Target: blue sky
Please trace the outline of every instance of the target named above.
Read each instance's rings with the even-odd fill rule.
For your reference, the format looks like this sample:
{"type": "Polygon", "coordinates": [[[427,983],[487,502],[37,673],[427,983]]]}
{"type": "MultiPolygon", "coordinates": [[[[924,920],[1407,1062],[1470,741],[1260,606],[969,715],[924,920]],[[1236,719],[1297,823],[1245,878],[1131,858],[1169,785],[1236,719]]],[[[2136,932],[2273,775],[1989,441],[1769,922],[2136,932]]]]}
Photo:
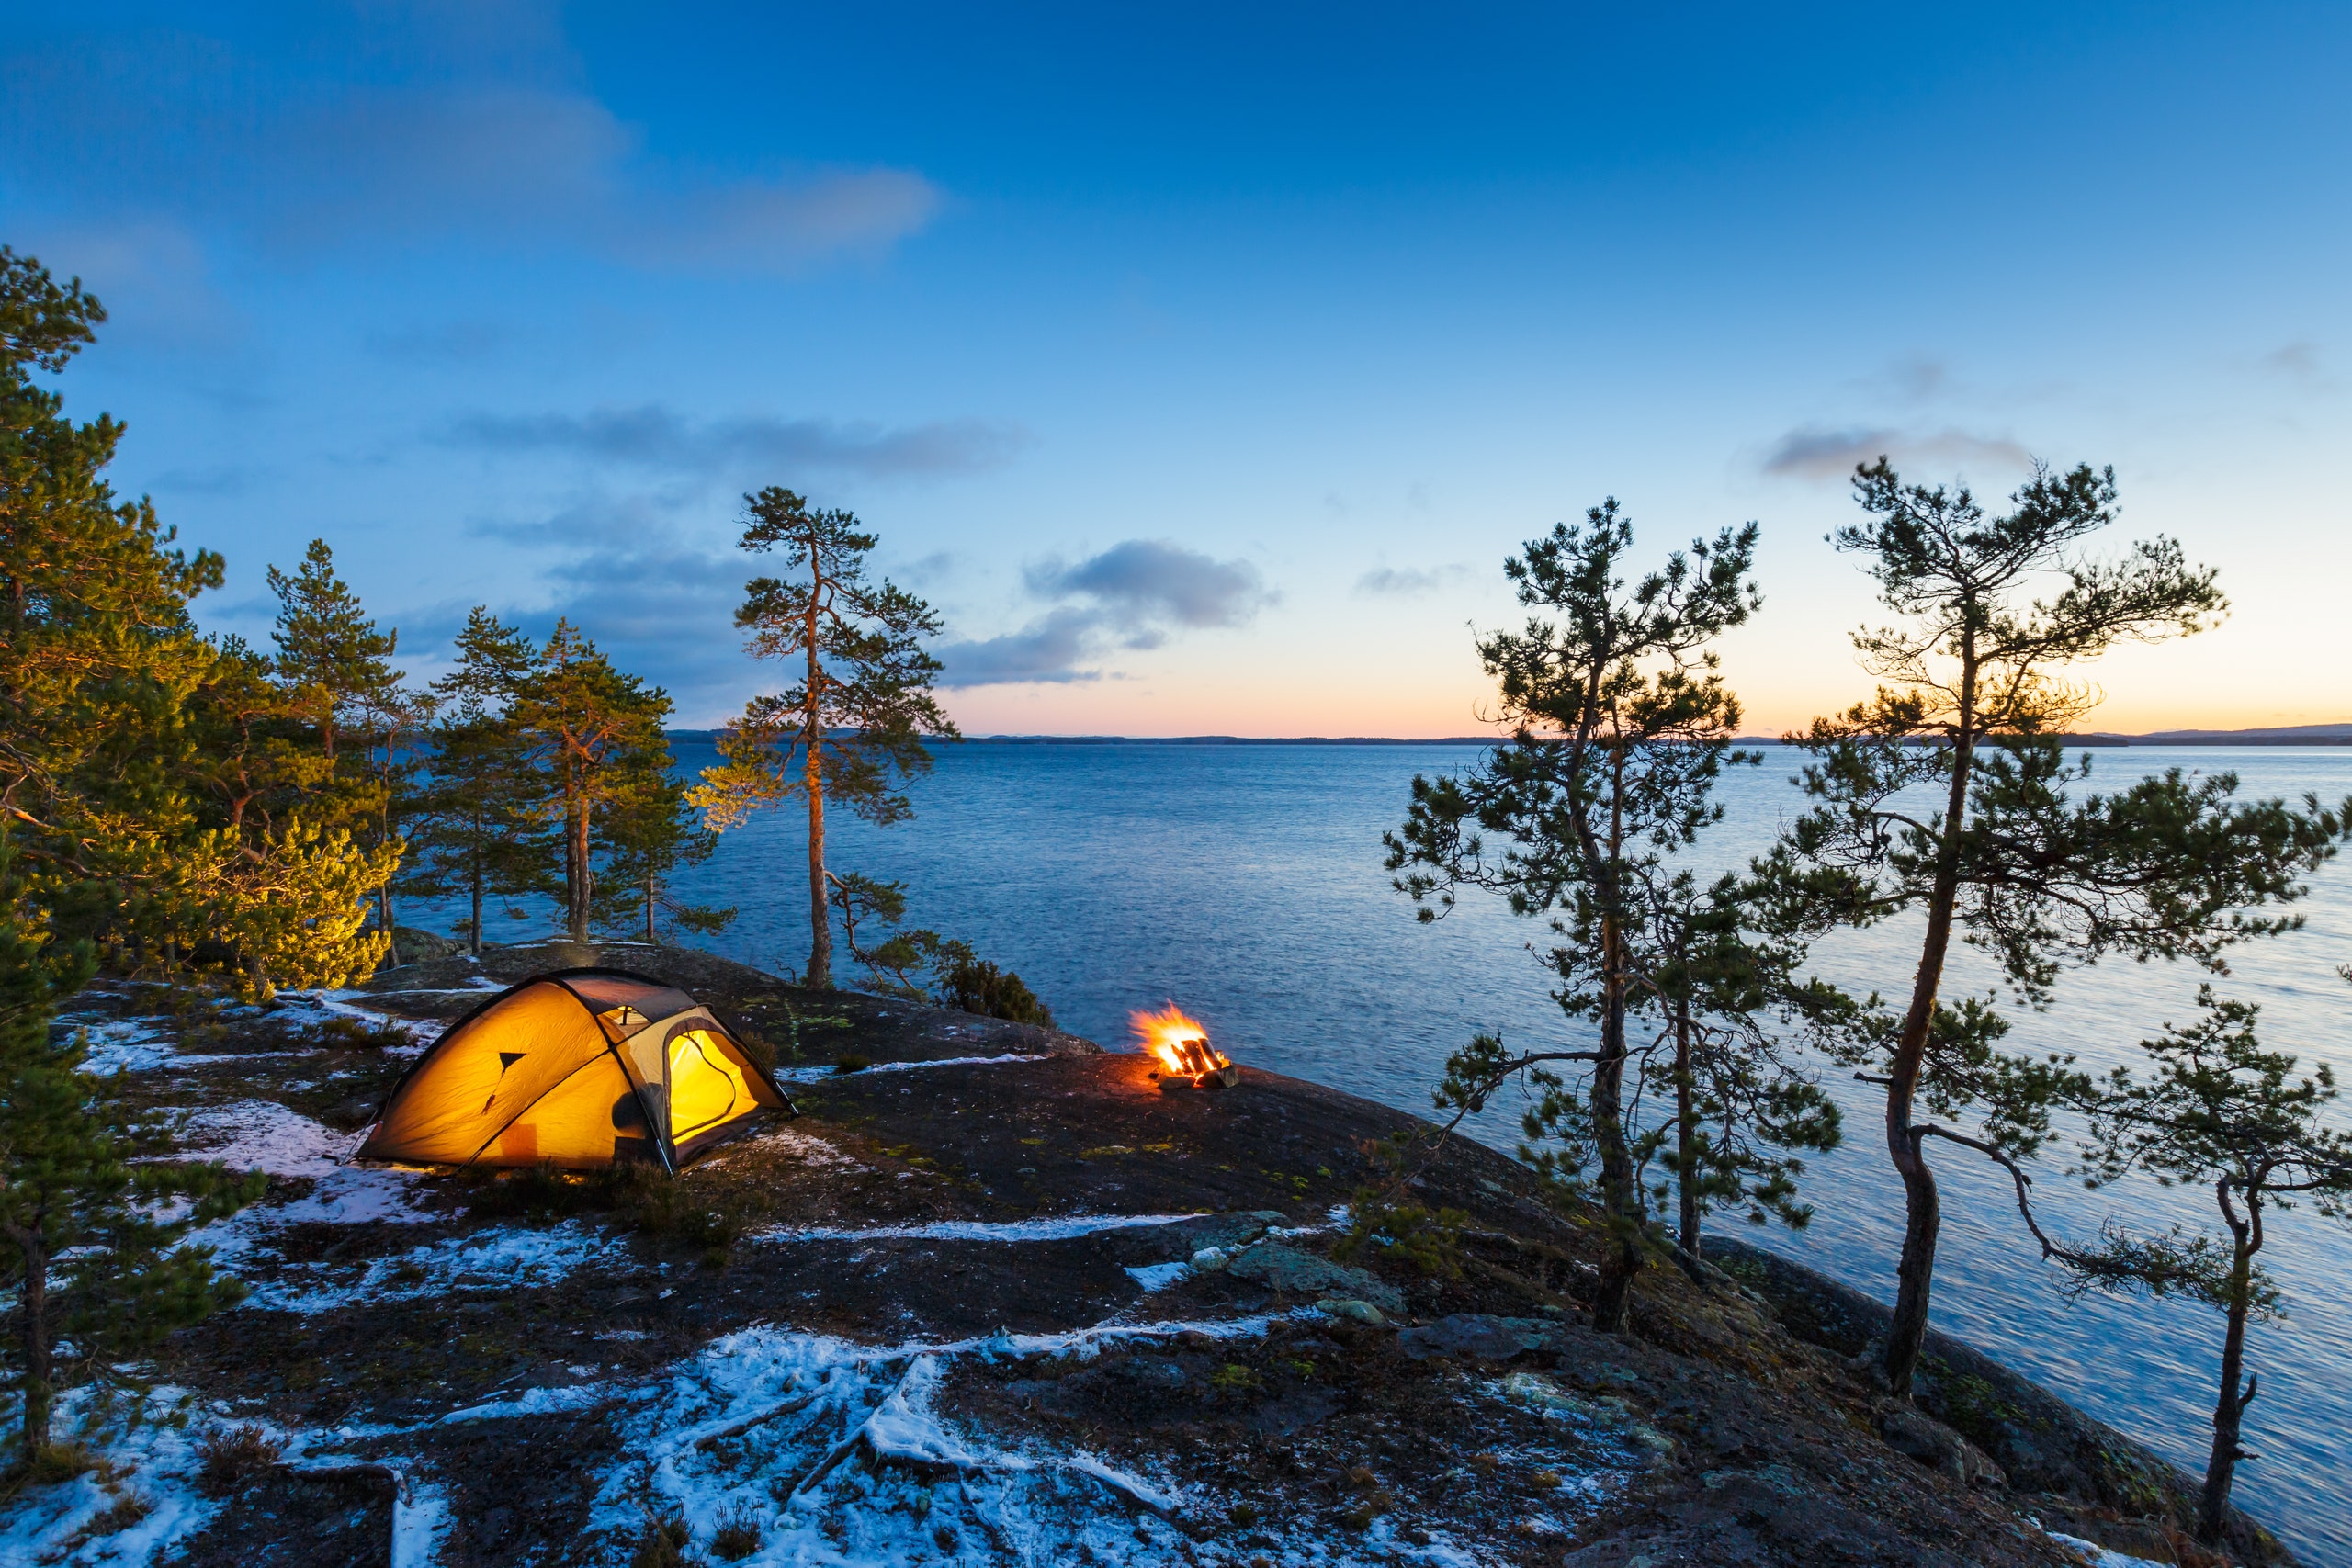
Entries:
{"type": "Polygon", "coordinates": [[[1725,648],[1755,728],[1792,725],[1862,690],[1844,634],[1871,612],[1865,580],[1824,543],[1857,456],[2005,492],[2030,456],[2117,465],[2131,533],[2169,531],[2222,569],[2237,613],[2219,633],[2107,661],[2108,728],[2352,719],[2339,625],[2352,558],[2345,498],[2352,15],[2339,6],[1569,7],[1453,14],[1430,7],[124,6],[35,3],[0,30],[0,237],[96,288],[114,320],[66,380],[72,408],[130,422],[117,480],[232,563],[207,625],[265,632],[264,570],[321,535],[423,675],[476,601],[543,626],[568,612],[625,663],[669,685],[686,722],[716,722],[762,682],[727,625],[749,562],[730,548],[742,491],[773,481],[855,510],[884,536],[884,565],[946,615],[951,709],[970,731],[1462,734],[1482,694],[1468,628],[1515,616],[1497,569],[1517,543],[1614,493],[1655,549],[1751,516],[1763,524],[1765,613],[1725,648]]]}

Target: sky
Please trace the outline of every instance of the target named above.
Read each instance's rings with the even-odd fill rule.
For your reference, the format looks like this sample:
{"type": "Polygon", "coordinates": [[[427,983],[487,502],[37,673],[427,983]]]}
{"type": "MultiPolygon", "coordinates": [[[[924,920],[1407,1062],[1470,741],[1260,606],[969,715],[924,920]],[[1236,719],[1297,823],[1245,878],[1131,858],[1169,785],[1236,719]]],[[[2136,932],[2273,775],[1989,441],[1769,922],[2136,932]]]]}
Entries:
{"type": "Polygon", "coordinates": [[[541,633],[565,615],[702,727],[783,681],[745,656],[729,616],[758,561],[737,549],[744,491],[776,483],[857,513],[880,537],[876,567],[940,611],[946,706],[967,733],[1460,736],[1491,708],[1474,635],[1520,620],[1499,568],[1522,542],[1614,495],[1648,558],[1753,518],[1765,609],[1722,647],[1754,733],[1788,728],[1868,694],[1847,636],[1874,612],[1860,563],[1829,546],[1858,458],[2004,497],[2036,460],[2115,466],[2124,502],[2111,547],[2162,532],[2218,569],[2234,613],[2218,631],[2105,659],[2091,727],[2126,731],[2352,721],[2343,619],[2352,554],[2344,460],[2352,450],[2352,11],[2338,5],[1182,6],[124,5],[17,0],[0,25],[0,240],[85,281],[111,311],[100,341],[61,378],[70,412],[128,422],[114,482],[230,563],[228,586],[198,604],[207,628],[266,637],[266,573],[320,536],[422,679],[475,603],[541,633]]]}

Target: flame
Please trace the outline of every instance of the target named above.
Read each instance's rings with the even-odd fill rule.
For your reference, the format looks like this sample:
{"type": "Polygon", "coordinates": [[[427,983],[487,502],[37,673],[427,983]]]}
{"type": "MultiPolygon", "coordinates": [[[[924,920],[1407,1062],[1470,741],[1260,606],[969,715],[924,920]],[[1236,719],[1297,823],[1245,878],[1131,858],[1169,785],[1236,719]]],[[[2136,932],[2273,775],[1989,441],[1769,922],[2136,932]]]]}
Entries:
{"type": "Polygon", "coordinates": [[[1150,1052],[1157,1055],[1170,1073],[1193,1077],[1230,1065],[1227,1058],[1209,1044],[1207,1028],[1181,1010],[1172,1002],[1161,1010],[1139,1010],[1131,1014],[1131,1028],[1150,1052]]]}

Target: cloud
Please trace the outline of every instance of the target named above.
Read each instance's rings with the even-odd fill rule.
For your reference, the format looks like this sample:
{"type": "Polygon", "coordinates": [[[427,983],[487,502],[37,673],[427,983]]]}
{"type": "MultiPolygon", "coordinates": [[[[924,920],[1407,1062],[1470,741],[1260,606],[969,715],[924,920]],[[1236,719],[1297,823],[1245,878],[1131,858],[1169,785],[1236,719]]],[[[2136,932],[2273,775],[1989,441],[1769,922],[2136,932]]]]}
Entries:
{"type": "Polygon", "coordinates": [[[485,359],[511,338],[511,331],[498,322],[482,321],[456,321],[431,326],[419,326],[372,333],[365,339],[368,349],[380,357],[397,363],[429,366],[474,363],[485,359]]]}
{"type": "MultiPolygon", "coordinates": [[[[729,716],[756,680],[730,622],[752,569],[738,552],[704,544],[678,526],[674,503],[660,496],[588,494],[541,518],[475,520],[470,534],[527,547],[562,550],[493,611],[543,637],[560,616],[571,620],[621,668],[663,686],[674,699],[682,723],[713,722],[729,716]]],[[[447,625],[445,638],[463,618],[463,608],[440,605],[408,618],[427,628],[447,625]]]]}
{"type": "Polygon", "coordinates": [[[1130,540],[1074,565],[1053,560],[1031,567],[1024,575],[1030,592],[1045,598],[1089,597],[1132,616],[1170,621],[1191,628],[1244,625],[1278,596],[1267,590],[1256,567],[1241,559],[1220,561],[1166,541],[1130,540]]]}
{"type": "Polygon", "coordinates": [[[659,404],[597,410],[587,414],[464,415],[445,427],[440,436],[447,444],[502,453],[551,452],[682,474],[706,475],[715,468],[820,468],[877,477],[936,477],[980,472],[1001,467],[1027,442],[1019,425],[968,418],[891,428],[865,422],[750,417],[695,423],[659,404]]]}
{"type": "Polygon", "coordinates": [[[1221,561],[1167,541],[1130,540],[1073,564],[1058,559],[1033,564],[1024,573],[1025,587],[1038,598],[1062,602],[1019,630],[991,638],[947,643],[933,650],[946,667],[940,684],[961,687],[1018,683],[1060,683],[1105,678],[1100,663],[1115,649],[1146,650],[1164,646],[1177,630],[1239,626],[1279,600],[1253,564],[1238,559],[1221,561]]]}
{"type": "Polygon", "coordinates": [[[918,172],[888,167],[788,166],[716,170],[689,167],[649,152],[644,134],[590,92],[552,15],[523,27],[476,24],[468,6],[400,20],[394,39],[370,36],[367,20],[323,10],[237,41],[180,29],[54,36],[0,59],[0,138],[11,145],[19,205],[225,222],[269,246],[300,251],[468,236],[523,250],[581,249],[623,265],[662,271],[790,274],[834,254],[880,251],[925,227],[942,209],[942,193],[918,172]]]}
{"type": "Polygon", "coordinates": [[[1056,609],[1016,632],[979,640],[964,640],[941,645],[933,651],[945,668],[938,682],[943,688],[1018,683],[1062,683],[1099,680],[1101,671],[1078,668],[1099,644],[1100,615],[1073,605],[1056,609]]]}
{"type": "Polygon", "coordinates": [[[1916,434],[1890,429],[1801,427],[1785,434],[1760,464],[1764,473],[1810,479],[1845,479],[1860,464],[1868,464],[1883,455],[1903,463],[1980,464],[2019,470],[2030,466],[2031,458],[2024,447],[2008,439],[1982,437],[1955,429],[1916,434]]]}
{"type": "Polygon", "coordinates": [[[1356,581],[1353,592],[1359,597],[1383,596],[1411,597],[1433,592],[1450,582],[1467,575],[1469,568],[1454,562],[1428,570],[1380,568],[1365,571],[1356,581]]]}
{"type": "Polygon", "coordinates": [[[2284,344],[2261,357],[2257,363],[2262,370],[2290,380],[2308,383],[2321,378],[2322,369],[2316,344],[2307,339],[2284,344]]]}

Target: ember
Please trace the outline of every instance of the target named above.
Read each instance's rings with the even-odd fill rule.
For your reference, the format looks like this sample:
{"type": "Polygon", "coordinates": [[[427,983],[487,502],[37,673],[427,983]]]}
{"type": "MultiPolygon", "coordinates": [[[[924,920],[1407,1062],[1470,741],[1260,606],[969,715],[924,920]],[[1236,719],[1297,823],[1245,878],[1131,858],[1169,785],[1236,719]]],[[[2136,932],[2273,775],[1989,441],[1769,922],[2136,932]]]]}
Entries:
{"type": "Polygon", "coordinates": [[[1133,1012],[1130,1024],[1146,1047],[1160,1060],[1168,1075],[1161,1083],[1163,1090],[1174,1088],[1224,1089],[1238,1084],[1238,1072],[1227,1057],[1210,1045],[1205,1027],[1170,1004],[1161,1010],[1133,1012]]]}

